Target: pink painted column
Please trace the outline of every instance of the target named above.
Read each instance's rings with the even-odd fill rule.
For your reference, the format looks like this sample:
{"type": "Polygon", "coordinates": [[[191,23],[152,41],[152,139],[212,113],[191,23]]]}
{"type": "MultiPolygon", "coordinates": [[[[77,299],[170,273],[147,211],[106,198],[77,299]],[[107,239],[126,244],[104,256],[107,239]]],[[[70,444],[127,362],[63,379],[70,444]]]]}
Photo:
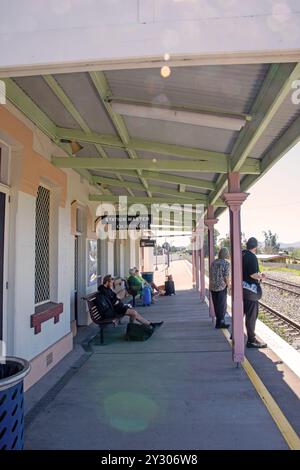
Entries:
{"type": "Polygon", "coordinates": [[[196,268],[196,264],[195,251],[193,247],[193,239],[192,242],[192,285],[194,289],[195,287],[196,278],[195,274],[196,268]]]}
{"type": "Polygon", "coordinates": [[[203,248],[199,250],[200,266],[200,298],[201,302],[204,302],[205,300],[205,265],[204,254],[204,250],[203,248]]]}
{"type": "Polygon", "coordinates": [[[240,175],[238,172],[228,173],[228,192],[223,194],[222,198],[228,207],[230,214],[230,226],[231,248],[232,294],[232,345],[233,343],[232,353],[233,361],[238,364],[244,360],[244,332],[242,278],[241,234],[241,228],[240,213],[241,205],[248,196],[248,193],[242,192],[240,190],[240,175]]]}
{"type": "Polygon", "coordinates": [[[199,250],[197,249],[194,250],[195,254],[195,261],[196,259],[195,268],[196,286],[196,291],[199,292],[199,274],[200,265],[199,250]]]}
{"type": "MultiPolygon", "coordinates": [[[[218,221],[218,219],[214,218],[214,210],[213,206],[209,205],[207,209],[207,215],[204,221],[205,225],[207,226],[208,232],[208,241],[209,263],[209,267],[210,267],[215,258],[214,249],[214,226],[218,221]]],[[[215,313],[212,298],[210,293],[209,298],[209,313],[212,319],[216,318],[215,317],[215,313]]]]}

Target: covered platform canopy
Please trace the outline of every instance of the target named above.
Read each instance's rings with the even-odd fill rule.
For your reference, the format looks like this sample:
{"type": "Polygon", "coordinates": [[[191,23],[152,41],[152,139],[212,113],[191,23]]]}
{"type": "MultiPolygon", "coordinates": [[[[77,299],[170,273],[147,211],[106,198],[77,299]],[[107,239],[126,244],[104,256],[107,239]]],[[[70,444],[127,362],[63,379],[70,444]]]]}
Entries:
{"type": "Polygon", "coordinates": [[[72,148],[77,158],[64,158],[56,152],[53,156],[53,164],[62,168],[72,168],[81,173],[96,187],[91,199],[117,201],[119,195],[129,195],[128,202],[155,203],[159,202],[202,203],[219,207],[217,215],[223,210],[224,202],[219,198],[226,188],[228,172],[241,172],[241,190],[246,191],[291,147],[299,140],[300,108],[292,98],[296,91],[295,81],[300,78],[300,65],[296,63],[278,64],[214,65],[170,68],[170,77],[162,78],[159,68],[122,70],[21,77],[5,79],[8,99],[12,102],[44,132],[72,156],[72,148]]]}
{"type": "MultiPolygon", "coordinates": [[[[86,178],[94,187],[89,200],[118,202],[119,195],[128,195],[128,203],[155,204],[159,203],[202,204],[207,208],[206,224],[209,232],[209,262],[213,261],[213,228],[218,216],[226,206],[230,208],[233,278],[233,360],[240,363],[244,356],[240,246],[240,207],[247,196],[245,192],[281,158],[300,139],[300,107],[298,103],[300,70],[300,63],[259,63],[227,65],[197,65],[186,67],[183,61],[165,72],[160,68],[146,68],[65,73],[49,75],[32,75],[4,78],[8,99],[54,142],[52,161],[56,167],[73,169],[86,178]]],[[[204,287],[204,267],[203,250],[198,250],[194,257],[194,277],[203,299],[204,287]]],[[[210,313],[214,316],[212,303],[210,313]]]]}

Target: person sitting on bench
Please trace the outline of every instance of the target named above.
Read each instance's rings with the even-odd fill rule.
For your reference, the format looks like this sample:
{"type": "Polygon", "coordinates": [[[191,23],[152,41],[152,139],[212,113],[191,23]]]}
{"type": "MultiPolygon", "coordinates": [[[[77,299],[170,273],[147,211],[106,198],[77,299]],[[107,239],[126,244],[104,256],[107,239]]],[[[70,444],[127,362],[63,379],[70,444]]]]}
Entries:
{"type": "Polygon", "coordinates": [[[165,283],[165,295],[167,296],[171,296],[172,294],[176,295],[175,288],[175,286],[172,275],[168,275],[167,280],[165,283]]]}
{"type": "Polygon", "coordinates": [[[138,293],[142,293],[143,288],[145,283],[144,279],[137,276],[136,273],[135,268],[131,268],[130,270],[129,268],[129,276],[127,280],[129,286],[134,288],[138,293]]]}
{"type": "Polygon", "coordinates": [[[158,294],[159,292],[159,288],[157,286],[153,281],[149,283],[141,276],[137,267],[134,267],[133,269],[135,273],[135,277],[137,277],[144,285],[148,285],[151,289],[154,296],[154,291],[155,289],[158,294]]]}
{"type": "Polygon", "coordinates": [[[121,317],[125,315],[129,316],[132,321],[135,320],[144,325],[154,328],[162,325],[164,321],[154,323],[149,321],[145,319],[129,304],[125,304],[117,297],[116,293],[112,290],[113,282],[113,277],[110,275],[106,275],[103,280],[103,284],[99,286],[97,295],[96,296],[96,302],[101,306],[101,296],[102,296],[109,300],[113,308],[113,311],[108,311],[108,316],[121,317]]]}

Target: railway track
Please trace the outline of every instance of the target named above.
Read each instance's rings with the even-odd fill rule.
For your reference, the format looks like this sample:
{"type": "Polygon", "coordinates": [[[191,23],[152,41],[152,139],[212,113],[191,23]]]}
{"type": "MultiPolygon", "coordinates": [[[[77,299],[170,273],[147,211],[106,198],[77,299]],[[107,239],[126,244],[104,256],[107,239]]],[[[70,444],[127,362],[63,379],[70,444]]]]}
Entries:
{"type": "Polygon", "coordinates": [[[300,323],[296,322],[285,315],[279,312],[263,302],[259,301],[260,313],[264,313],[269,317],[271,321],[274,326],[280,329],[284,328],[283,333],[288,340],[291,344],[296,343],[300,349],[300,323]]]}
{"type": "Polygon", "coordinates": [[[263,285],[270,286],[277,288],[285,292],[298,296],[300,296],[300,285],[276,279],[270,278],[268,277],[263,283],[263,285]]]}

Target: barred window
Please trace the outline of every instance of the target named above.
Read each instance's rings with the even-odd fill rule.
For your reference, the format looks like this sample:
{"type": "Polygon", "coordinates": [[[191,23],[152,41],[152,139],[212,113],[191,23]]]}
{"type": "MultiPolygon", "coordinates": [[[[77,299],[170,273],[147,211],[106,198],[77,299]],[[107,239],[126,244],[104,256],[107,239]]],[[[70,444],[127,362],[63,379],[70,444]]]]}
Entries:
{"type": "Polygon", "coordinates": [[[45,302],[50,300],[49,252],[49,242],[50,220],[50,191],[43,186],[39,186],[36,201],[36,217],[35,240],[35,303],[37,304],[45,302]]]}

